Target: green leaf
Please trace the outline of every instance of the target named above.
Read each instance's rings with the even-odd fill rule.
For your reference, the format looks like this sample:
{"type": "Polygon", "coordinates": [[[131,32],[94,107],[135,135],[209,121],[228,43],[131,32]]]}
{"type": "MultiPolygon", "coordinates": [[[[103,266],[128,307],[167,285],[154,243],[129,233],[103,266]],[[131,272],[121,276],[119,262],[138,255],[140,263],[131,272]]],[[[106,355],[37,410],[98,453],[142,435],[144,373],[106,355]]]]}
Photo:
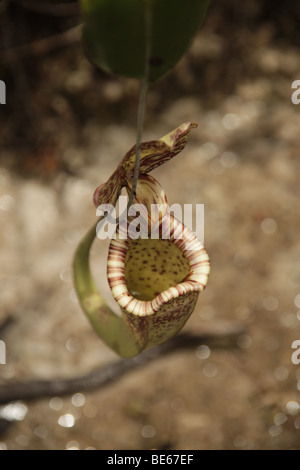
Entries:
{"type": "Polygon", "coordinates": [[[83,38],[84,47],[87,55],[94,64],[102,69],[118,75],[141,79],[148,75],[149,80],[153,81],[161,77],[173,67],[185,53],[206,15],[210,0],[80,0],[81,7],[84,19],[83,38]]]}

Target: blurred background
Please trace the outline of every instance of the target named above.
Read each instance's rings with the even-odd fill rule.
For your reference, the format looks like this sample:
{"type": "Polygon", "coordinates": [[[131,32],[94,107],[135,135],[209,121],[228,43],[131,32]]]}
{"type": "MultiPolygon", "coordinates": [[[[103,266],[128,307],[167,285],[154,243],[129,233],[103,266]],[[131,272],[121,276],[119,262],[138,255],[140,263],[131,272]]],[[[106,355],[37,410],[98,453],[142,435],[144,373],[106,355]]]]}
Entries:
{"type": "MultiPolygon", "coordinates": [[[[292,1],[215,0],[212,4],[205,24],[188,52],[175,69],[150,87],[143,140],[159,138],[185,121],[195,121],[199,123],[183,153],[154,172],[165,190],[170,203],[205,203],[205,245],[211,259],[211,273],[208,284],[184,330],[199,333],[216,329],[224,333],[224,340],[215,345],[199,341],[198,345],[160,357],[124,375],[109,386],[92,391],[77,390],[65,396],[57,394],[31,400],[8,401],[0,406],[0,449],[300,449],[300,365],[291,363],[292,342],[300,338],[300,240],[299,197],[300,107],[291,102],[292,82],[300,79],[300,3],[292,1]],[[240,331],[232,341],[226,341],[228,326],[240,331]]],[[[6,365],[0,365],[0,387],[18,381],[45,380],[77,377],[119,360],[96,335],[79,307],[73,287],[71,266],[75,247],[97,217],[92,201],[93,190],[108,178],[126,152],[135,142],[139,82],[110,76],[94,68],[85,57],[80,40],[80,17],[77,1],[39,0],[0,0],[0,79],[6,83],[6,105],[0,105],[0,283],[1,287],[0,338],[6,345],[6,365]]],[[[98,241],[93,248],[93,267],[98,286],[114,306],[104,275],[108,243],[98,241]]]]}

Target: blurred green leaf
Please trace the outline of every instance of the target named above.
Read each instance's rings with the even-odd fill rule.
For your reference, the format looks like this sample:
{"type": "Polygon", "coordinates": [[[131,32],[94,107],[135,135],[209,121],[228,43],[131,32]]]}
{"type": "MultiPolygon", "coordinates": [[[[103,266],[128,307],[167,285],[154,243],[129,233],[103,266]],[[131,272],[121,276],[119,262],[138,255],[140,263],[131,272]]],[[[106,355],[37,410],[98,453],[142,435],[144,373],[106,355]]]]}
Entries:
{"type": "Polygon", "coordinates": [[[149,71],[149,80],[153,81],[161,77],[175,65],[186,51],[200,26],[203,22],[206,15],[210,0],[80,0],[81,8],[84,17],[83,40],[86,53],[92,63],[104,70],[118,75],[142,79],[149,71]]]}

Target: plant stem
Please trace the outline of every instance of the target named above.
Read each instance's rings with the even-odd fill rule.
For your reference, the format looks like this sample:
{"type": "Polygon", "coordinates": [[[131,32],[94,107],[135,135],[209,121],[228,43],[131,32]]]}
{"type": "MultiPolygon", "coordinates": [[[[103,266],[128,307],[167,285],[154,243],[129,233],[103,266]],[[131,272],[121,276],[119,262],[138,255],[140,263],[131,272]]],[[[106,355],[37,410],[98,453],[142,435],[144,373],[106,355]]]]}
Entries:
{"type": "Polygon", "coordinates": [[[146,0],[145,5],[145,32],[146,38],[145,45],[146,43],[145,58],[145,74],[141,86],[138,111],[137,124],[136,151],[135,167],[134,170],[132,187],[127,209],[132,205],[134,198],[136,194],[136,190],[138,182],[140,163],[140,158],[142,137],[144,120],[146,104],[147,93],[149,84],[149,69],[151,53],[151,46],[152,14],[151,10],[150,1],[146,0]]]}
{"type": "Polygon", "coordinates": [[[136,192],[139,174],[140,160],[141,147],[143,128],[144,119],[147,93],[148,89],[148,77],[146,76],[142,82],[139,100],[137,127],[136,150],[136,155],[132,187],[127,209],[132,205],[136,192]]]}

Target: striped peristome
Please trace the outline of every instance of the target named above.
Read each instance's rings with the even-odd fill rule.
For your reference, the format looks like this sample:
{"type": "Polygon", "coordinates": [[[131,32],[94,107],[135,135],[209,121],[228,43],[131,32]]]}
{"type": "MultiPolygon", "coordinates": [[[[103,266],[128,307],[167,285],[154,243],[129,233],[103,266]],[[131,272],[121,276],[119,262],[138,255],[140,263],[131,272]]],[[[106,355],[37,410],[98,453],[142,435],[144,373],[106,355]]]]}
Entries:
{"type": "Polygon", "coordinates": [[[170,239],[161,238],[157,240],[147,239],[128,240],[113,239],[110,243],[107,266],[107,277],[112,294],[121,309],[124,320],[135,335],[141,336],[140,340],[144,342],[144,349],[151,347],[166,341],[180,330],[186,322],[193,311],[199,294],[205,288],[210,268],[209,258],[205,249],[192,232],[171,216],[172,229],[170,231],[170,239]],[[173,238],[178,230],[182,235],[181,239],[173,238]]]}

